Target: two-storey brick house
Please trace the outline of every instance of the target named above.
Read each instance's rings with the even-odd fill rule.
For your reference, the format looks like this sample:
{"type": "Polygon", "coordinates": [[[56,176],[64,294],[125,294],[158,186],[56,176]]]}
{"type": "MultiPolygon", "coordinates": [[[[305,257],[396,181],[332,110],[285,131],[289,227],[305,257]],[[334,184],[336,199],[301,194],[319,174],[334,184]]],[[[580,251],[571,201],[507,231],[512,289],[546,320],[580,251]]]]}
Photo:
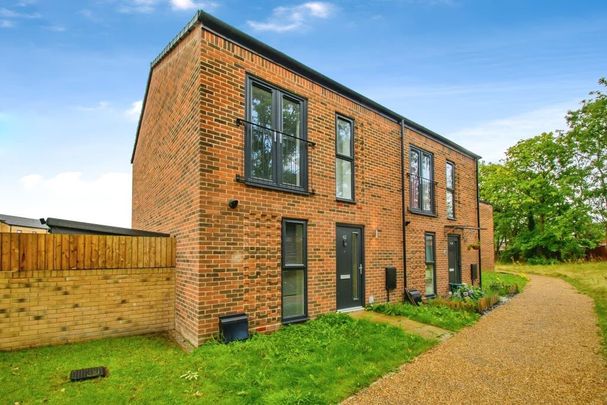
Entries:
{"type": "Polygon", "coordinates": [[[218,316],[239,312],[247,312],[254,330],[265,331],[331,311],[358,308],[370,302],[386,302],[385,267],[396,267],[399,281],[389,300],[402,300],[405,287],[417,289],[430,296],[447,294],[450,282],[471,282],[470,265],[479,263],[479,252],[465,247],[478,242],[477,155],[336,82],[201,11],[152,63],[133,156],[133,227],[171,233],[177,240],[176,330],[195,345],[218,331],[218,316]]]}

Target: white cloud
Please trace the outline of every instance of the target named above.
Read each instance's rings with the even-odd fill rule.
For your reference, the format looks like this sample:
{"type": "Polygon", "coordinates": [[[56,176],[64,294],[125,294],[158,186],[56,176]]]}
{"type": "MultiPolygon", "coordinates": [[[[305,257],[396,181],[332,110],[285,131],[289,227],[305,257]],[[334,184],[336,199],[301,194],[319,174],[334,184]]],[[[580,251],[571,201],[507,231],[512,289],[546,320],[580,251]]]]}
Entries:
{"type": "Polygon", "coordinates": [[[108,110],[110,106],[110,103],[106,101],[99,101],[96,105],[90,106],[84,106],[80,105],[75,107],[77,109],[83,111],[90,111],[88,112],[97,111],[108,110]]]}
{"type": "Polygon", "coordinates": [[[81,172],[63,172],[49,178],[39,174],[31,174],[23,177],[13,184],[8,184],[2,199],[2,212],[8,214],[36,218],[45,217],[54,217],[101,224],[130,227],[131,199],[131,173],[112,172],[103,174],[94,178],[85,178],[81,172]]]}
{"type": "Polygon", "coordinates": [[[213,9],[217,7],[217,3],[210,1],[205,1],[183,0],[170,0],[170,4],[174,10],[191,10],[204,8],[205,9],[213,9]]]}
{"type": "Polygon", "coordinates": [[[448,137],[461,145],[482,156],[484,161],[496,162],[504,157],[507,149],[521,139],[529,138],[542,133],[566,128],[566,121],[564,117],[569,109],[576,105],[576,101],[548,106],[516,115],[482,123],[450,133],[448,137]]]}
{"type": "Polygon", "coordinates": [[[139,119],[143,103],[142,99],[137,101],[133,102],[130,108],[125,111],[125,115],[131,120],[134,121],[138,121],[139,119]]]}
{"type": "Polygon", "coordinates": [[[51,25],[44,27],[46,30],[54,32],[65,32],[66,30],[66,28],[62,25],[51,25]]]}
{"type": "Polygon", "coordinates": [[[8,20],[0,20],[0,28],[10,28],[14,27],[14,23],[12,21],[8,20]]]}
{"type": "Polygon", "coordinates": [[[38,13],[24,13],[16,12],[6,8],[0,8],[0,17],[9,18],[14,18],[33,19],[37,19],[41,17],[42,16],[38,13]]]}
{"type": "Polygon", "coordinates": [[[131,14],[132,13],[152,13],[155,9],[158,0],[126,0],[121,3],[118,8],[118,12],[131,14]]]}
{"type": "Polygon", "coordinates": [[[304,28],[306,27],[308,22],[313,19],[327,19],[334,13],[336,8],[332,3],[324,2],[317,2],[313,1],[289,7],[285,6],[274,8],[270,17],[264,22],[250,20],[246,23],[255,30],[260,31],[286,32],[304,28]]]}

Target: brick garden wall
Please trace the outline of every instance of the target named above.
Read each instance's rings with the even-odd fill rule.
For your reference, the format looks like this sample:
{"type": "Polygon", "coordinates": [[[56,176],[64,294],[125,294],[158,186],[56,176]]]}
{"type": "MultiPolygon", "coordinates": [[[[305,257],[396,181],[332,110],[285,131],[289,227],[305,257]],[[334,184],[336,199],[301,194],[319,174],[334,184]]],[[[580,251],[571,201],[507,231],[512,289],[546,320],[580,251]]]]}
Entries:
{"type": "Polygon", "coordinates": [[[495,268],[495,263],[494,254],[495,254],[494,239],[493,207],[491,204],[480,202],[480,208],[481,228],[485,228],[481,230],[481,246],[482,266],[483,270],[488,270],[493,271],[495,268]]]}
{"type": "Polygon", "coordinates": [[[173,240],[169,238],[140,238],[99,236],[0,234],[0,350],[6,350],[72,342],[108,337],[158,332],[173,329],[174,319],[174,288],[175,274],[172,248],[173,240]]]}

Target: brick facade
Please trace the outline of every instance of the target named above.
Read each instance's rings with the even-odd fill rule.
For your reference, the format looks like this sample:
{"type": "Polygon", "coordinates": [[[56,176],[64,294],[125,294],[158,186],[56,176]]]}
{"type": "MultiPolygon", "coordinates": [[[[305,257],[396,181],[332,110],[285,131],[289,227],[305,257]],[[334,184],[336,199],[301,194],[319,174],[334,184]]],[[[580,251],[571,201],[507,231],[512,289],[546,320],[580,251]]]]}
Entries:
{"type": "MultiPolygon", "coordinates": [[[[177,237],[176,330],[195,345],[217,332],[218,316],[242,311],[249,315],[251,329],[268,332],[281,326],[281,223],[284,218],[308,220],[307,294],[308,316],[313,317],[336,309],[336,224],[351,224],[364,226],[364,301],[384,302],[387,298],[384,283],[384,267],[397,267],[399,284],[390,297],[392,301],[402,300],[404,290],[401,181],[401,123],[290,70],[197,24],[153,66],[133,161],[133,227],[169,233],[177,237]],[[247,75],[252,75],[307,100],[307,137],[317,145],[308,150],[309,196],[245,185],[236,179],[244,174],[244,130],[235,120],[245,117],[245,86],[247,75]],[[337,112],[354,120],[355,203],[335,201],[335,122],[337,112]],[[232,210],[227,204],[230,199],[239,199],[239,206],[232,210]]],[[[407,273],[410,288],[424,289],[424,231],[435,231],[437,247],[437,283],[439,293],[447,293],[446,244],[446,225],[477,227],[475,158],[413,130],[405,130],[405,148],[411,143],[435,154],[435,169],[437,217],[429,217],[407,213],[407,273]],[[447,158],[457,164],[456,221],[447,220],[444,202],[444,165],[447,158]]],[[[478,241],[477,230],[452,230],[462,235],[462,281],[470,281],[469,265],[478,262],[478,252],[466,250],[466,244],[478,241]]],[[[405,151],[405,172],[408,166],[408,155],[405,151]]]]}
{"type": "Polygon", "coordinates": [[[495,268],[495,263],[494,254],[495,254],[494,239],[493,207],[491,204],[480,201],[480,210],[481,228],[483,228],[481,231],[481,261],[483,270],[493,271],[495,268]]]}

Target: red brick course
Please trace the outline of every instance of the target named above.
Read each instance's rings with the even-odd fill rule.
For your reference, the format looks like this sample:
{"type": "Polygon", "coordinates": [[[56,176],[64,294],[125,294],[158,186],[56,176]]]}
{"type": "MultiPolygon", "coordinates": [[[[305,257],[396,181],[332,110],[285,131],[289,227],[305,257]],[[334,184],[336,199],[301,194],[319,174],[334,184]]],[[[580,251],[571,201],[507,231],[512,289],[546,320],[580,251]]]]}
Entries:
{"type": "MultiPolygon", "coordinates": [[[[217,332],[218,316],[242,311],[249,314],[251,327],[258,331],[274,330],[281,325],[281,222],[283,218],[308,219],[308,312],[311,317],[336,309],[336,281],[335,236],[337,223],[362,225],[365,229],[365,300],[385,301],[384,268],[392,265],[398,269],[398,287],[390,296],[393,302],[403,297],[403,258],[401,192],[401,129],[400,124],[288,70],[197,25],[190,33],[153,68],[133,164],[133,227],[171,233],[177,237],[176,330],[196,345],[217,332]],[[315,193],[308,196],[247,186],[236,181],[236,175],[244,175],[244,129],[235,124],[236,118],[245,118],[245,81],[248,73],[308,100],[308,139],[317,143],[308,153],[309,189],[315,193]],[[335,200],[335,116],[337,112],[355,120],[355,205],[335,200]],[[240,200],[238,208],[230,209],[226,203],[232,198],[240,200]]],[[[409,286],[424,290],[423,231],[436,232],[438,289],[440,293],[447,293],[446,225],[477,226],[475,160],[416,132],[407,130],[405,142],[434,152],[435,159],[437,218],[407,214],[407,259],[409,286]],[[456,221],[446,220],[444,188],[446,158],[456,163],[456,221]]],[[[462,236],[462,273],[464,281],[469,281],[471,263],[478,263],[478,251],[467,251],[466,246],[478,240],[477,230],[458,231],[462,236]]]]}

